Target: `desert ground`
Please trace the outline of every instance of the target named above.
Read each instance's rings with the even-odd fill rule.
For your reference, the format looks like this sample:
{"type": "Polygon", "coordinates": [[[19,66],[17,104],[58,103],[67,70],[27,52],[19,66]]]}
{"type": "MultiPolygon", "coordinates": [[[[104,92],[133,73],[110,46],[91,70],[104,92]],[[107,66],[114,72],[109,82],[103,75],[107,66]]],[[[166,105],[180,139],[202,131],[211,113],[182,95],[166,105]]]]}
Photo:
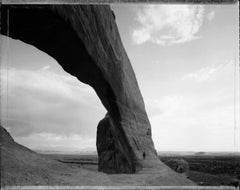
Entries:
{"type": "Polygon", "coordinates": [[[146,168],[134,174],[108,174],[97,171],[96,157],[89,157],[86,161],[86,155],[83,159],[80,155],[60,155],[46,155],[37,153],[15,142],[7,130],[1,127],[1,185],[6,186],[21,186],[42,185],[40,186],[48,185],[52,186],[56,185],[87,186],[124,186],[128,185],[135,186],[154,185],[152,186],[165,185],[190,186],[196,184],[185,177],[180,175],[175,172],[170,170],[166,166],[162,167],[160,172],[158,168],[149,170],[146,168]]]}
{"type": "Polygon", "coordinates": [[[181,153],[173,154],[159,153],[159,158],[164,162],[171,159],[184,159],[189,165],[189,170],[187,175],[178,173],[174,171],[170,174],[168,170],[159,172],[158,169],[149,171],[145,169],[134,174],[108,174],[98,171],[98,159],[97,154],[85,154],[85,155],[77,153],[73,154],[64,154],[60,152],[56,153],[46,152],[35,152],[15,142],[8,132],[3,128],[1,126],[1,185],[6,186],[45,186],[43,185],[52,186],[58,185],[83,186],[171,186],[194,186],[198,185],[209,186],[236,186],[239,184],[240,160],[240,155],[236,154],[202,154],[197,153],[185,154],[181,153]]]}
{"type": "MultiPolygon", "coordinates": [[[[199,185],[206,186],[223,186],[221,185],[229,186],[236,185],[240,178],[240,155],[232,153],[201,153],[203,154],[198,153],[184,154],[184,152],[176,153],[173,155],[167,155],[164,153],[159,152],[159,157],[164,163],[168,160],[175,159],[183,159],[188,162],[190,169],[188,173],[188,178],[194,182],[199,185]]],[[[93,171],[97,172],[98,167],[97,156],[96,154],[81,155],[73,154],[45,154],[45,156],[51,159],[59,161],[68,165],[72,167],[79,167],[86,170],[93,171]]]]}

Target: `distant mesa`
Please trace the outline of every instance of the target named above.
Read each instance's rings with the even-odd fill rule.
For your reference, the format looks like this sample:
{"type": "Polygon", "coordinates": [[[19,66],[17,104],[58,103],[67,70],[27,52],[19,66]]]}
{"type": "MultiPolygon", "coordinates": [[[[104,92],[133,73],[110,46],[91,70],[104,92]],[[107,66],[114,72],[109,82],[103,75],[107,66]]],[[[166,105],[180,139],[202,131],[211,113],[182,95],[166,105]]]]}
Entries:
{"type": "Polygon", "coordinates": [[[197,152],[193,155],[199,156],[203,155],[207,155],[207,153],[205,152],[197,152]]]}

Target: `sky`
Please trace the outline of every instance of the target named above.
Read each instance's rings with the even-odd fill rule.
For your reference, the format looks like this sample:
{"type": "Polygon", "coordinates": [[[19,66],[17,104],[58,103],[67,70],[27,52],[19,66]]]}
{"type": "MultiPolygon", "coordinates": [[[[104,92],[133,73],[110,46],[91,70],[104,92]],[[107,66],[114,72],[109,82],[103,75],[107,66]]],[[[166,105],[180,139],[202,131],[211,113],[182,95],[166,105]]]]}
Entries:
{"type": "MultiPolygon", "coordinates": [[[[238,5],[196,5],[132,4],[110,4],[115,14],[118,27],[122,41],[134,69],[145,104],[146,110],[151,123],[153,139],[157,151],[240,151],[239,100],[239,86],[238,5]]],[[[67,151],[96,151],[96,136],[97,124],[105,116],[106,111],[93,89],[89,86],[82,83],[62,69],[54,59],[36,48],[20,41],[1,36],[1,123],[11,134],[16,141],[34,150],[67,151]]]]}

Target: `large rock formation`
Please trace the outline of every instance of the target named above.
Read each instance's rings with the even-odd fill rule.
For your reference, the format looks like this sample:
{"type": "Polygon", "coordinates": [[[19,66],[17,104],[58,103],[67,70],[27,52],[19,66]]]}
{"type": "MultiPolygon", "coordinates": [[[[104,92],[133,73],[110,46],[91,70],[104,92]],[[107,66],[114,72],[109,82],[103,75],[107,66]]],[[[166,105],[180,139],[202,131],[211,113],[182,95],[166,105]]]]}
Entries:
{"type": "Polygon", "coordinates": [[[115,20],[115,16],[108,5],[53,5],[29,6],[2,6],[2,28],[1,33],[35,46],[48,54],[58,61],[64,70],[76,77],[81,81],[93,87],[108,112],[107,118],[100,122],[98,129],[97,145],[99,156],[99,169],[104,172],[113,173],[117,172],[132,173],[144,168],[163,168],[164,166],[158,158],[155,150],[151,135],[151,127],[146,113],[144,104],[135,75],[127,55],[122,44],[115,20]]]}
{"type": "Polygon", "coordinates": [[[3,6],[2,15],[3,21],[8,20],[6,17],[9,16],[9,31],[7,28],[7,22],[3,23],[2,33],[16,39],[19,39],[40,49],[56,59],[63,69],[75,76],[81,81],[93,87],[108,112],[109,129],[112,136],[112,144],[111,149],[103,151],[108,151],[107,156],[104,156],[99,149],[99,167],[101,171],[110,172],[121,172],[134,173],[138,167],[143,167],[147,165],[150,167],[154,167],[160,162],[156,155],[152,139],[148,132],[151,128],[145,109],[143,99],[139,90],[136,78],[127,55],[123,47],[119,33],[115,21],[114,15],[109,6],[105,5],[101,6],[100,5],[64,6],[56,5],[54,6],[37,6],[9,7],[3,6]],[[112,161],[104,160],[108,158],[112,161]]]}

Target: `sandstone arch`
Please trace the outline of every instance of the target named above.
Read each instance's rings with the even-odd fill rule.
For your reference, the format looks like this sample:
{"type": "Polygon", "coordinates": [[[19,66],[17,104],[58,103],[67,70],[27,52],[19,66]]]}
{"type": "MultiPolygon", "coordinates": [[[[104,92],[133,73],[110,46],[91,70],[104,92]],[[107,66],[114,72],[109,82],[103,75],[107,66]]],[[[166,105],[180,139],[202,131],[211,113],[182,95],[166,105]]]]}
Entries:
{"type": "Polygon", "coordinates": [[[114,15],[108,5],[84,5],[78,6],[62,5],[44,6],[2,6],[2,28],[1,33],[30,44],[45,52],[57,60],[64,70],[75,76],[81,81],[93,87],[108,112],[108,116],[103,121],[99,123],[98,134],[102,132],[106,131],[110,134],[111,144],[111,149],[105,149],[103,155],[100,147],[98,150],[100,162],[99,170],[110,173],[133,173],[142,168],[154,168],[163,166],[156,154],[151,136],[151,127],[145,109],[144,103],[137,82],[135,75],[121,41],[115,21],[114,15]],[[6,17],[9,18],[9,23],[4,21],[8,20],[6,17]]]}

